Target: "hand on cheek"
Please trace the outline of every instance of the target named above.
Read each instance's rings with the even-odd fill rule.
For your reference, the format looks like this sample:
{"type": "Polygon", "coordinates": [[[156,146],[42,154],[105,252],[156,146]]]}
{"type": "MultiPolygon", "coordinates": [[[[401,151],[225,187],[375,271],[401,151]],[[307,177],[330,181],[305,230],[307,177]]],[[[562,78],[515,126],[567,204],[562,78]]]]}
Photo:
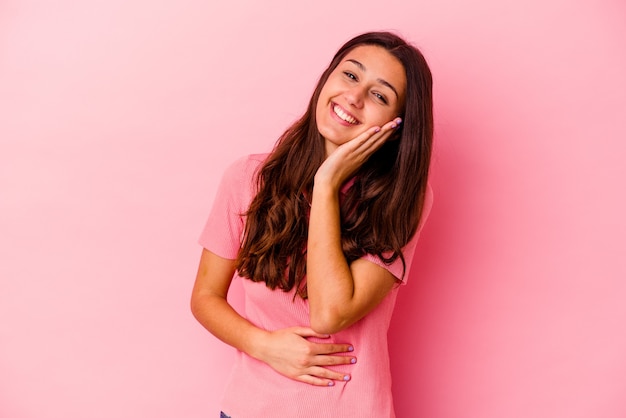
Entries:
{"type": "Polygon", "coordinates": [[[400,125],[402,120],[398,117],[380,127],[376,126],[370,127],[353,139],[339,146],[335,151],[330,154],[319,168],[315,177],[315,185],[323,185],[338,190],[341,186],[375,151],[379,149],[392,134],[400,125]]]}

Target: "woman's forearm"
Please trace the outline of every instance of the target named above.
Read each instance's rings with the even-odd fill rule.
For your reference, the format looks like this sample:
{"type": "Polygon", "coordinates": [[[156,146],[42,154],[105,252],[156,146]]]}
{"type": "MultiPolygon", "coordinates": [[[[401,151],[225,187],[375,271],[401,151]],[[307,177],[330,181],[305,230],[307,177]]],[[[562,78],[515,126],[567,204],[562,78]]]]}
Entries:
{"type": "Polygon", "coordinates": [[[311,325],[314,330],[325,333],[334,333],[347,327],[360,319],[377,306],[392,288],[395,282],[395,277],[384,268],[368,261],[360,259],[348,264],[342,249],[339,193],[342,186],[388,137],[401,120],[395,119],[381,128],[375,127],[370,128],[354,139],[339,146],[330,154],[318,169],[314,181],[307,248],[307,288],[309,299],[311,325]]]}
{"type": "Polygon", "coordinates": [[[243,317],[228,303],[227,296],[235,269],[234,260],[222,258],[207,250],[203,250],[191,298],[191,309],[194,316],[206,329],[219,339],[256,359],[259,355],[257,342],[262,341],[267,331],[258,328],[243,317]]]}
{"type": "Polygon", "coordinates": [[[260,347],[268,332],[255,326],[242,316],[229,304],[225,298],[217,295],[200,295],[193,298],[191,306],[193,315],[200,323],[205,328],[216,337],[227,344],[259,360],[262,356],[260,347]]]}
{"type": "Polygon", "coordinates": [[[338,192],[334,187],[319,184],[314,188],[310,218],[307,254],[307,290],[309,299],[311,327],[319,332],[332,333],[351,324],[351,304],[355,289],[351,270],[342,251],[340,220],[340,212],[338,192]]]}

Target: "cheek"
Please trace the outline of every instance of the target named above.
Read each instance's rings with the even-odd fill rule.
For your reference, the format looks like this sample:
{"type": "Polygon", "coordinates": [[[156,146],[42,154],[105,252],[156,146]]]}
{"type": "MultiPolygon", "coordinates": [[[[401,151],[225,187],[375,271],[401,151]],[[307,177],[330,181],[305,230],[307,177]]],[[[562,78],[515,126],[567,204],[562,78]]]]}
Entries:
{"type": "Polygon", "coordinates": [[[399,115],[395,112],[395,109],[384,109],[384,110],[377,112],[377,114],[372,119],[372,120],[376,125],[381,126],[388,122],[389,122],[399,115]]]}
{"type": "Polygon", "coordinates": [[[329,99],[329,91],[327,87],[327,85],[325,85],[320,92],[316,105],[316,113],[319,113],[320,110],[324,108],[324,106],[328,103],[329,99]]]}
{"type": "Polygon", "coordinates": [[[402,101],[402,102],[397,105],[399,106],[396,106],[395,113],[398,116],[403,116],[405,113],[405,108],[404,101],[402,101]]]}
{"type": "Polygon", "coordinates": [[[315,108],[315,115],[314,119],[319,128],[321,121],[322,123],[324,119],[326,114],[321,99],[321,95],[319,100],[318,101],[315,108]]]}
{"type": "Polygon", "coordinates": [[[323,106],[322,105],[323,97],[321,93],[315,105],[315,120],[318,121],[322,111],[323,106]]]}

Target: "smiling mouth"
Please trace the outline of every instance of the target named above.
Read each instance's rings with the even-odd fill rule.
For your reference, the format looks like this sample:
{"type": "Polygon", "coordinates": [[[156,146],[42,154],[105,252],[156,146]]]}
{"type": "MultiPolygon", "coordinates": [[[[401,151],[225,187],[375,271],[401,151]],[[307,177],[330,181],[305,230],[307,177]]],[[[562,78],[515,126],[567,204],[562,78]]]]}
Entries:
{"type": "Polygon", "coordinates": [[[360,122],[355,118],[351,115],[347,113],[338,105],[333,103],[332,109],[335,114],[342,120],[350,124],[354,125],[358,125],[360,122]]]}

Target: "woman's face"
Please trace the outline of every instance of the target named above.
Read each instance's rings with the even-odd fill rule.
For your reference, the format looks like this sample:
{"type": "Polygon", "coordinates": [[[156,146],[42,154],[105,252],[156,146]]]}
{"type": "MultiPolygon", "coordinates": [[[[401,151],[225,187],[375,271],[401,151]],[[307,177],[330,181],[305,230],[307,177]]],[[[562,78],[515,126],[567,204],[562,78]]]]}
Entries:
{"type": "Polygon", "coordinates": [[[405,70],[401,62],[382,47],[365,44],[350,51],[333,71],[322,88],[316,107],[316,121],[319,132],[324,137],[327,156],[340,145],[349,141],[371,127],[383,125],[401,114],[404,107],[406,80],[405,70]]]}

